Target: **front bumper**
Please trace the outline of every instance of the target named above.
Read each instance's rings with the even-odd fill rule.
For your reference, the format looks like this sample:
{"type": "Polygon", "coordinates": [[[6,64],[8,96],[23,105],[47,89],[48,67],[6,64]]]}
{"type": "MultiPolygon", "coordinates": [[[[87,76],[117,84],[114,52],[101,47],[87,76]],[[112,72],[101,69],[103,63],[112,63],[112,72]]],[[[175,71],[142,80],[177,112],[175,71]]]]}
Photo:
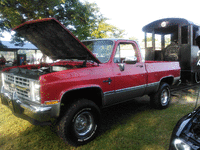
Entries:
{"type": "Polygon", "coordinates": [[[1,103],[11,109],[14,115],[23,119],[27,120],[31,123],[35,125],[47,125],[51,124],[51,121],[59,116],[60,104],[60,103],[52,105],[47,105],[49,106],[34,103],[30,101],[24,100],[23,100],[16,98],[15,97],[13,93],[6,92],[4,91],[2,86],[1,95],[0,93],[1,103]],[[3,91],[5,92],[2,92],[3,91]]]}

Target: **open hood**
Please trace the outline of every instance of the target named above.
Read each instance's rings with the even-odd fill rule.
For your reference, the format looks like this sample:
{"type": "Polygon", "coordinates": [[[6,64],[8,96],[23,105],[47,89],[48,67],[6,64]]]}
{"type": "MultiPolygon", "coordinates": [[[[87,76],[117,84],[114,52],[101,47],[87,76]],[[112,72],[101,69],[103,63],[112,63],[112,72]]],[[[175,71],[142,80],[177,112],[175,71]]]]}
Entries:
{"type": "Polygon", "coordinates": [[[97,63],[101,62],[87,49],[85,45],[78,40],[70,31],[63,26],[60,22],[53,18],[45,18],[47,19],[42,19],[30,21],[24,23],[20,25],[13,29],[26,39],[32,43],[40,50],[46,55],[50,57],[50,58],[54,60],[57,59],[67,59],[92,60],[97,63]]]}

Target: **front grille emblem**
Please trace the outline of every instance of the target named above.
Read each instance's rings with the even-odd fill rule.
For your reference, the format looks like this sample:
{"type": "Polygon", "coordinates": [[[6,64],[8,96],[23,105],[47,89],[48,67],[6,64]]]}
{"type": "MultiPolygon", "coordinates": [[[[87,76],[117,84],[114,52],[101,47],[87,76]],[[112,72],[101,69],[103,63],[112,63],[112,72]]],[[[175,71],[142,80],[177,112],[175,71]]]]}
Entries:
{"type": "Polygon", "coordinates": [[[14,88],[15,88],[15,85],[14,84],[10,84],[11,87],[14,88]]]}
{"type": "Polygon", "coordinates": [[[28,91],[30,89],[23,87],[17,86],[17,88],[24,91],[28,91]]]}

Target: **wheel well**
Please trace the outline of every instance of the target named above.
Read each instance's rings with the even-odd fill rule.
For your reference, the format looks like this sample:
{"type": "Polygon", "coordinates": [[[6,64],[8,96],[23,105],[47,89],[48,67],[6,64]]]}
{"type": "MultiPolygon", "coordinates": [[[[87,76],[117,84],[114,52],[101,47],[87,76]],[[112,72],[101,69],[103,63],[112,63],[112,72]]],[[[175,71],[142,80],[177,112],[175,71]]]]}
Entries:
{"type": "Polygon", "coordinates": [[[173,84],[174,78],[172,77],[165,77],[167,78],[163,78],[160,83],[164,82],[169,84],[171,86],[173,84]]]}
{"type": "Polygon", "coordinates": [[[99,107],[103,106],[102,105],[102,90],[100,88],[96,87],[92,87],[90,88],[86,88],[73,90],[65,93],[62,98],[61,101],[60,116],[64,115],[64,114],[68,108],[69,108],[72,103],[79,99],[87,99],[92,101],[99,107]]]}

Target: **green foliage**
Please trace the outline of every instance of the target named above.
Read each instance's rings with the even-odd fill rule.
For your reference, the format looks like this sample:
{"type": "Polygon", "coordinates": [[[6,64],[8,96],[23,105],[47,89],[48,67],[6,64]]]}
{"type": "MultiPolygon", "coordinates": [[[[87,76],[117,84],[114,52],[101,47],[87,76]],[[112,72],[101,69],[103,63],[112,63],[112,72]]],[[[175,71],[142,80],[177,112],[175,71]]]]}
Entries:
{"type": "MultiPolygon", "coordinates": [[[[55,18],[67,27],[76,36],[81,40],[92,38],[117,37],[121,37],[124,31],[120,30],[116,27],[108,24],[104,21],[108,20],[100,14],[98,6],[96,4],[87,2],[82,3],[78,0],[29,0],[31,1],[23,0],[0,0],[0,28],[1,34],[4,30],[10,32],[11,29],[24,22],[30,20],[45,18],[49,18],[51,17],[55,18]]],[[[21,43],[25,40],[16,34],[12,37],[12,41],[17,43],[21,43]]]]}
{"type": "MultiPolygon", "coordinates": [[[[147,37],[147,42],[152,42],[152,37],[147,37]]],[[[145,42],[145,39],[144,39],[141,41],[145,42]]],[[[155,41],[158,41],[158,39],[155,39],[155,41]]]]}
{"type": "Polygon", "coordinates": [[[6,27],[9,29],[14,27],[28,20],[35,19],[37,19],[54,16],[56,12],[54,11],[56,6],[63,2],[60,0],[32,0],[28,1],[24,0],[1,0],[0,7],[0,11],[1,17],[4,22],[5,27],[6,27]]]}
{"type": "Polygon", "coordinates": [[[133,37],[128,38],[131,40],[138,41],[138,38],[137,38],[133,36],[133,37]]]}
{"type": "Polygon", "coordinates": [[[124,34],[124,30],[121,30],[114,26],[107,23],[106,22],[107,19],[106,19],[102,17],[101,17],[95,27],[92,31],[91,37],[94,38],[122,38],[124,34]]]}

